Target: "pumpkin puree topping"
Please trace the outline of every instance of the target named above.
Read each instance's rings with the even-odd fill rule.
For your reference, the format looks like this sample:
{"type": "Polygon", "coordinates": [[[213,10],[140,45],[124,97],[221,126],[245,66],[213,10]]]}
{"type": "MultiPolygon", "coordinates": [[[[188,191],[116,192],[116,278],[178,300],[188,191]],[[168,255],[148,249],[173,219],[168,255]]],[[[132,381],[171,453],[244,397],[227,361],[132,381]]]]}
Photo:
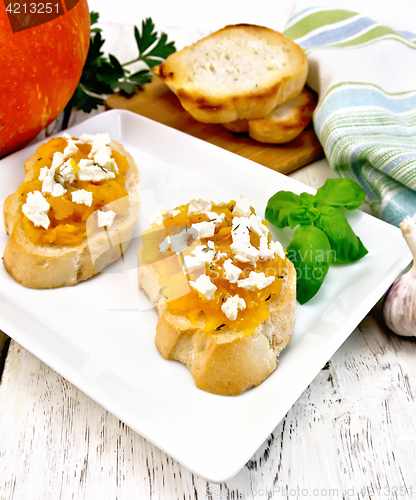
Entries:
{"type": "MultiPolygon", "coordinates": [[[[244,335],[250,335],[269,315],[269,303],[278,297],[282,289],[282,278],[287,267],[284,252],[275,253],[266,259],[259,258],[256,262],[240,262],[236,253],[229,247],[233,242],[233,233],[237,228],[233,220],[236,216],[233,212],[236,202],[231,200],[228,205],[212,206],[212,212],[189,215],[189,204],[178,207],[160,224],[152,223],[152,228],[143,233],[143,247],[142,256],[144,263],[152,265],[159,275],[159,282],[168,310],[172,312],[185,315],[194,322],[201,318],[205,320],[205,331],[216,334],[228,329],[242,331],[244,335]],[[248,289],[242,286],[244,280],[249,278],[251,272],[264,273],[266,278],[273,276],[274,280],[263,288],[248,289]],[[187,256],[191,257],[198,246],[201,254],[211,252],[212,260],[189,272],[186,263],[187,256]],[[210,221],[215,214],[220,216],[212,237],[199,237],[192,225],[210,221]],[[245,306],[234,319],[226,315],[222,307],[227,300],[236,296],[244,300],[245,306]],[[216,288],[214,293],[208,299],[190,284],[195,283],[198,278],[205,274],[216,288]],[[172,245],[165,245],[167,235],[172,239],[185,231],[183,250],[178,253],[172,245]],[[241,270],[237,280],[230,281],[223,263],[232,258],[232,264],[241,270]]],[[[260,249],[260,236],[251,229],[250,234],[250,244],[256,249],[260,249]]],[[[271,234],[267,231],[267,242],[271,244],[271,234]]],[[[267,222],[260,222],[268,229],[267,222]]]]}
{"type": "MultiPolygon", "coordinates": [[[[22,213],[22,220],[25,233],[34,244],[49,244],[61,246],[80,244],[86,236],[86,220],[96,211],[116,200],[129,195],[125,189],[125,173],[129,166],[126,157],[112,149],[111,156],[117,167],[114,178],[95,181],[73,179],[69,183],[60,173],[59,167],[55,168],[56,173],[54,177],[55,181],[63,187],[63,195],[42,194],[50,206],[47,215],[50,221],[48,228],[37,226],[22,213]],[[93,194],[91,206],[86,204],[72,201],[72,193],[78,190],[84,190],[93,194]]],[[[46,167],[50,170],[55,153],[63,153],[72,138],[52,138],[46,143],[39,146],[36,152],[39,157],[34,166],[32,175],[30,180],[23,182],[18,191],[26,202],[28,193],[42,192],[42,182],[39,178],[42,168],[46,167]]],[[[77,147],[75,152],[65,159],[70,160],[72,168],[76,172],[78,163],[82,160],[88,160],[93,145],[80,142],[74,138],[77,147]]],[[[117,213],[116,217],[120,217],[125,214],[117,213]]]]}

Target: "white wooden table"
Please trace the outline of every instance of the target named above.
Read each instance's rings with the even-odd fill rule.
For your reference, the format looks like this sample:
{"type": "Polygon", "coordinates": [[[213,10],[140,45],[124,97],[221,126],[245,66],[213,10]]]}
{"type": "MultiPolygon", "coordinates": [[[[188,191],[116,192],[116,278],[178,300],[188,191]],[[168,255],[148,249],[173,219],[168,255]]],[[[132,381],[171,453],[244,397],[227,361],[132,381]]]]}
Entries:
{"type": "MultiPolygon", "coordinates": [[[[209,483],[190,472],[126,426],[14,341],[10,343],[0,387],[0,500],[61,500],[188,499],[197,500],[273,498],[384,499],[416,498],[416,419],[416,340],[411,338],[400,338],[386,330],[380,315],[380,306],[373,309],[324,367],[269,437],[242,470],[233,479],[222,484],[209,483]]],[[[318,188],[331,173],[326,162],[322,161],[298,170],[290,176],[318,188]]],[[[145,8],[142,17],[131,21],[138,24],[146,15],[154,15],[145,8]]],[[[90,0],[91,10],[98,10],[98,0],[90,0]]],[[[166,19],[159,8],[160,21],[166,23],[166,19]]],[[[103,7],[110,1],[101,0],[103,7]]]]}
{"type": "MultiPolygon", "coordinates": [[[[186,499],[293,498],[370,499],[416,498],[416,418],[416,339],[400,338],[387,331],[380,316],[380,308],[374,308],[328,362],[269,437],[247,464],[232,480],[222,484],[209,483],[193,474],[148,442],[15,342],[11,341],[0,386],[0,500],[109,499],[186,499]]],[[[330,173],[325,161],[301,168],[290,176],[318,188],[330,173]]]]}

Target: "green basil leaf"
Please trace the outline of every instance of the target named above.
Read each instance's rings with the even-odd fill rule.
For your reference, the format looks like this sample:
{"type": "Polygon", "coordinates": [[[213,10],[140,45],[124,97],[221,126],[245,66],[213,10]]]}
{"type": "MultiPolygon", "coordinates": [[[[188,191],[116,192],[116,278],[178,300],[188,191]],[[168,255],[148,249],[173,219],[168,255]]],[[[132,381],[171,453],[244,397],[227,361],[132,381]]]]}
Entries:
{"type": "Polygon", "coordinates": [[[297,299],[300,304],[304,304],[316,295],[322,284],[330,266],[332,260],[333,254],[328,238],[322,230],[312,225],[301,226],[296,229],[294,237],[287,249],[287,258],[292,261],[296,269],[297,275],[297,299]]]}
{"type": "Polygon", "coordinates": [[[312,223],[320,214],[319,210],[315,208],[300,207],[293,209],[290,213],[288,218],[289,226],[292,229],[298,225],[308,225],[312,223]]]}
{"type": "Polygon", "coordinates": [[[319,208],[323,205],[328,205],[334,207],[343,207],[349,210],[352,210],[358,208],[365,201],[366,193],[364,189],[351,179],[345,178],[337,178],[335,179],[328,179],[322,187],[318,189],[315,196],[314,205],[319,208]]]}
{"type": "Polygon", "coordinates": [[[360,239],[354,232],[345,216],[340,209],[328,206],[320,207],[321,215],[315,220],[314,224],[326,234],[334,252],[334,261],[338,263],[350,263],[359,260],[369,252],[364,246],[360,239]]]}
{"type": "MultiPolygon", "coordinates": [[[[299,209],[303,209],[298,214],[298,218],[302,212],[301,219],[310,221],[314,219],[307,218],[307,209],[311,208],[313,203],[313,196],[307,193],[302,193],[301,195],[297,195],[289,191],[279,191],[269,199],[266,209],[265,214],[266,219],[276,226],[280,228],[288,227],[289,226],[293,228],[290,224],[289,217],[299,209]]],[[[299,223],[298,221],[295,225],[299,223]]]]}

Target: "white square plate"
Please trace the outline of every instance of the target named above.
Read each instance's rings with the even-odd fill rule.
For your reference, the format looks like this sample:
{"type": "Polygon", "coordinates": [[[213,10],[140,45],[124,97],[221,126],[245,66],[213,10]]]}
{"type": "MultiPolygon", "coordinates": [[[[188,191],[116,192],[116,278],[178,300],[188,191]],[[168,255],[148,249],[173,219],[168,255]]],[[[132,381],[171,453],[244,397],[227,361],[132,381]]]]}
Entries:
{"type": "MultiPolygon", "coordinates": [[[[157,315],[137,287],[136,272],[136,256],[141,232],[149,226],[147,218],[161,204],[172,208],[197,195],[234,199],[241,194],[250,199],[257,213],[263,217],[268,198],[279,190],[314,192],[311,188],[239,156],[127,111],[109,111],[72,128],[71,134],[109,132],[112,138],[121,142],[137,161],[142,177],[142,207],[134,238],[126,254],[125,264],[115,263],[102,273],[74,287],[42,291],[23,288],[0,267],[0,328],[31,352],[143,436],[195,473],[213,482],[223,482],[235,475],[261,445],[323,366],[412,259],[399,229],[359,211],[349,214],[350,223],[370,253],[354,265],[332,266],[318,295],[306,305],[298,307],[296,324],[290,344],[283,351],[276,371],[258,387],[236,397],[217,396],[197,389],[190,373],[182,363],[164,360],[155,349],[154,340],[157,315]]],[[[0,201],[17,189],[23,178],[23,163],[37,148],[31,146],[0,161],[0,201]]],[[[291,233],[275,229],[273,234],[287,246],[291,233]]],[[[0,234],[0,250],[2,254],[7,238],[4,229],[0,234]]]]}

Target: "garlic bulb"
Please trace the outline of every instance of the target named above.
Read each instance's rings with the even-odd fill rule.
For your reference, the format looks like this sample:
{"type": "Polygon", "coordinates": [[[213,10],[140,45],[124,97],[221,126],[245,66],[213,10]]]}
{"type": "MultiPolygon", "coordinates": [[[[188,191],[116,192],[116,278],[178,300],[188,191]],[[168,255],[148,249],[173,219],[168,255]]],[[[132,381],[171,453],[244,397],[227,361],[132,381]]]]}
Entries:
{"type": "Polygon", "coordinates": [[[405,274],[396,279],[389,291],[386,297],[383,308],[383,313],[386,324],[395,334],[406,336],[416,336],[416,237],[416,221],[408,215],[399,226],[413,256],[413,267],[405,274]]]}

